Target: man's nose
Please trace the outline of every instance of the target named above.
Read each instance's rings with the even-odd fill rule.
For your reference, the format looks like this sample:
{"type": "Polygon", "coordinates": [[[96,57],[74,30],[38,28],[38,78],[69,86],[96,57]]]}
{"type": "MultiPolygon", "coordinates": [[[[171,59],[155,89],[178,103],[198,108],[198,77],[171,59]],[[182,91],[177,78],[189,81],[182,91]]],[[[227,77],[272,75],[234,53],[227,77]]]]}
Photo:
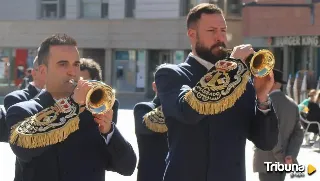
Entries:
{"type": "Polygon", "coordinates": [[[76,67],[72,66],[71,65],[68,69],[68,72],[67,72],[69,76],[75,76],[76,74],[76,67]]]}
{"type": "Polygon", "coordinates": [[[215,41],[218,42],[224,42],[224,37],[223,33],[219,32],[218,32],[215,37],[215,41]]]}

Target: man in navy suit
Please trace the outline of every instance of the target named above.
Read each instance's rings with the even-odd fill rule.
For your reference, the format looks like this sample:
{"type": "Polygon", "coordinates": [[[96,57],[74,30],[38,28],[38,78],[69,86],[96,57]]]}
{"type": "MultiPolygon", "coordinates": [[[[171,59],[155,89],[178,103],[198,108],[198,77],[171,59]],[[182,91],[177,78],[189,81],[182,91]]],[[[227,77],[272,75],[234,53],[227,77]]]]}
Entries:
{"type": "Polygon", "coordinates": [[[273,73],[269,74],[263,78],[255,78],[252,82],[250,72],[244,61],[255,52],[250,45],[242,45],[234,47],[230,56],[224,51],[227,41],[227,31],[226,22],[222,10],[213,4],[205,3],[198,5],[191,9],[187,17],[187,33],[191,43],[192,51],[185,62],[178,65],[167,64],[160,67],[155,76],[158,93],[168,129],[169,153],[167,159],[167,164],[163,181],[215,181],[245,181],[245,151],[246,139],[250,140],[259,148],[263,150],[270,150],[276,145],[278,137],[278,121],[273,110],[268,94],[273,86],[273,73]]]}
{"type": "Polygon", "coordinates": [[[135,127],[135,131],[139,150],[139,161],[138,166],[137,181],[162,181],[163,176],[165,171],[165,159],[167,155],[168,151],[167,134],[167,129],[162,111],[161,110],[161,104],[159,99],[157,95],[157,89],[154,81],[152,87],[156,94],[154,99],[149,102],[141,102],[136,104],[134,108],[135,127]]]}
{"type": "Polygon", "coordinates": [[[8,140],[7,125],[6,127],[5,120],[6,112],[3,107],[0,107],[0,142],[7,142],[8,140]]]}
{"type": "MultiPolygon", "coordinates": [[[[40,90],[44,88],[45,82],[45,77],[40,75],[39,70],[38,57],[35,57],[33,64],[33,69],[31,70],[31,74],[33,78],[33,81],[29,83],[25,89],[19,90],[14,91],[5,96],[4,101],[4,106],[5,110],[8,110],[10,106],[11,106],[17,103],[27,101],[34,98],[40,91],[40,90]]],[[[22,171],[22,167],[18,158],[16,158],[15,167],[15,181],[19,181],[23,179],[21,177],[22,171]]],[[[7,126],[6,125],[5,133],[6,141],[8,141],[9,133],[7,126]]]]}
{"type": "MultiPolygon", "coordinates": [[[[97,62],[92,59],[88,58],[81,58],[80,61],[80,77],[83,77],[84,80],[93,80],[102,81],[102,71],[100,66],[97,62]]],[[[117,118],[119,105],[119,101],[116,99],[114,103],[112,108],[113,112],[113,117],[112,121],[116,124],[117,124],[117,118]]]]}
{"type": "Polygon", "coordinates": [[[11,129],[9,141],[11,148],[22,164],[22,177],[24,181],[76,181],[80,180],[101,181],[105,181],[105,171],[109,170],[117,172],[123,175],[131,175],[134,171],[136,164],[136,156],[130,144],[123,137],[115,125],[112,121],[113,110],[100,114],[93,114],[85,109],[85,99],[88,92],[92,86],[90,82],[80,79],[80,59],[76,41],[67,35],[55,34],[45,39],[41,44],[38,52],[39,66],[39,70],[40,74],[46,77],[46,88],[41,91],[37,98],[22,103],[18,103],[10,107],[7,112],[6,120],[7,124],[11,129]],[[76,87],[69,82],[72,79],[78,82],[76,87]]]}
{"type": "Polygon", "coordinates": [[[40,75],[39,71],[38,62],[38,57],[35,57],[33,64],[33,68],[31,72],[32,78],[33,76],[33,81],[29,83],[27,87],[25,89],[19,90],[14,91],[5,96],[4,101],[4,106],[7,111],[9,107],[19,102],[22,102],[27,101],[35,97],[40,91],[40,90],[44,88],[45,82],[45,77],[40,75]]]}

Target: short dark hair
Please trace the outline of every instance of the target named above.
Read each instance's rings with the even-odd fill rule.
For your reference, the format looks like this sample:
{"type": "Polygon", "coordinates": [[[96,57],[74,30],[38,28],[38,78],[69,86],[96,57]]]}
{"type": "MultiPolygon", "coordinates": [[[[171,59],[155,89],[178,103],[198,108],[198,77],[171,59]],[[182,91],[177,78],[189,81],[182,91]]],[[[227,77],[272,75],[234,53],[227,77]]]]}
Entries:
{"type": "Polygon", "coordinates": [[[222,9],[217,6],[217,5],[209,3],[201,3],[191,9],[190,10],[187,16],[187,27],[188,29],[195,25],[201,17],[202,14],[223,14],[223,13],[222,9]]]}
{"type": "Polygon", "coordinates": [[[77,46],[77,43],[75,39],[65,34],[55,34],[47,38],[43,41],[38,49],[38,64],[41,65],[48,65],[48,59],[50,48],[51,46],[64,45],[77,46]]]}
{"type": "Polygon", "coordinates": [[[87,70],[89,73],[92,80],[102,81],[102,71],[101,67],[97,62],[90,58],[81,58],[80,61],[80,70],[82,71],[87,70]]]}

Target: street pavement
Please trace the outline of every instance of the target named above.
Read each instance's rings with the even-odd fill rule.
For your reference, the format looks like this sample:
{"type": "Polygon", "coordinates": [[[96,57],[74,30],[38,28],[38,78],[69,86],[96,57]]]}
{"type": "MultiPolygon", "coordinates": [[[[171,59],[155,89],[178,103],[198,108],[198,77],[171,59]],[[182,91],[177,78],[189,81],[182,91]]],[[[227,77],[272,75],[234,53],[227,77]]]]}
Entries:
{"type": "MultiPolygon", "coordinates": [[[[311,176],[306,175],[304,178],[296,178],[292,179],[288,175],[285,180],[300,181],[320,181],[320,153],[310,148],[301,148],[298,160],[300,164],[305,165],[311,164],[319,170],[311,176]]],[[[118,113],[118,122],[117,126],[123,135],[132,145],[138,157],[138,149],[135,136],[134,129],[134,123],[133,114],[132,110],[126,109],[121,109],[118,113]]],[[[9,144],[0,143],[0,181],[13,181],[14,175],[14,162],[15,158],[8,145],[9,144]]],[[[252,173],[252,164],[253,146],[251,142],[247,140],[246,151],[246,161],[247,181],[258,181],[257,174],[252,173]]],[[[136,170],[132,176],[122,176],[116,173],[111,172],[107,172],[106,177],[106,181],[117,181],[115,180],[124,181],[136,181],[136,170]]],[[[237,151],[235,150],[234,154],[237,154],[237,151]]]]}

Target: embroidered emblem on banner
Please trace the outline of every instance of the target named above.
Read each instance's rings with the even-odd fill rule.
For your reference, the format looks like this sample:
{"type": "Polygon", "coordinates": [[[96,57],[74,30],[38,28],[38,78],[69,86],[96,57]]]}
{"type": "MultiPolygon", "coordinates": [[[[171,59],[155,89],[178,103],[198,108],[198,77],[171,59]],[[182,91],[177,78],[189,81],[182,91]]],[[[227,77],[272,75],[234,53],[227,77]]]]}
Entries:
{"type": "Polygon", "coordinates": [[[231,60],[227,59],[218,61],[215,65],[196,85],[196,86],[185,95],[185,99],[192,108],[201,114],[207,115],[211,115],[218,114],[233,106],[235,103],[241,96],[244,92],[248,81],[250,76],[250,73],[245,64],[240,60],[231,60]]]}
{"type": "Polygon", "coordinates": [[[143,120],[148,129],[149,129],[152,131],[160,133],[164,133],[167,132],[168,129],[165,123],[165,119],[164,115],[162,111],[162,107],[160,106],[147,113],[143,118],[143,120]]]}
{"type": "Polygon", "coordinates": [[[67,113],[71,111],[71,104],[67,98],[65,98],[58,100],[56,103],[57,107],[58,107],[60,112],[65,113],[67,113]]]}
{"type": "Polygon", "coordinates": [[[64,140],[72,133],[79,129],[79,114],[84,110],[79,107],[68,98],[58,100],[53,106],[52,106],[43,110],[40,112],[32,116],[27,118],[21,122],[18,123],[12,127],[10,139],[10,143],[25,148],[35,148],[42,147],[50,145],[55,144],[64,140]]]}

